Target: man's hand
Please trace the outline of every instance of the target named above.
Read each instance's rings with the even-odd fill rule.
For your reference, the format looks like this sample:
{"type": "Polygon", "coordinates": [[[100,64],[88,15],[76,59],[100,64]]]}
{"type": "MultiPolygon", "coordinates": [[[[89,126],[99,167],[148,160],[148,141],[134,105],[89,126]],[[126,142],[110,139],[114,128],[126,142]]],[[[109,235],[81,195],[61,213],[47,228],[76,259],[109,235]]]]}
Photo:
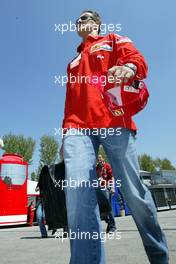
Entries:
{"type": "Polygon", "coordinates": [[[135,76],[135,71],[126,66],[114,66],[108,70],[108,81],[112,83],[112,82],[120,84],[125,83],[126,83],[135,76]]]}

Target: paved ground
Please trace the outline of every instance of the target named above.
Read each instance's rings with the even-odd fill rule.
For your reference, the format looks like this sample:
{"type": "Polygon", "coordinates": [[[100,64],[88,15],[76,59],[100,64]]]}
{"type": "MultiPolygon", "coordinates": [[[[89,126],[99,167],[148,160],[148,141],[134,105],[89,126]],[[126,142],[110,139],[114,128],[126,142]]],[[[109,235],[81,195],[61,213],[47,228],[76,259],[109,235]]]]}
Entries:
{"type": "MultiPolygon", "coordinates": [[[[67,238],[62,242],[56,239],[51,236],[46,239],[41,239],[38,226],[31,227],[24,227],[0,229],[0,263],[3,264],[63,264],[69,264],[69,242],[67,238]]],[[[116,223],[118,227],[118,231],[121,232],[121,240],[107,240],[105,244],[107,259],[107,264],[145,264],[149,263],[147,259],[138,233],[131,217],[116,217],[116,223]]],[[[166,234],[170,250],[170,264],[176,264],[176,209],[171,211],[159,212],[158,215],[160,223],[166,234]]],[[[103,229],[105,230],[105,225],[103,222],[103,229]]]]}

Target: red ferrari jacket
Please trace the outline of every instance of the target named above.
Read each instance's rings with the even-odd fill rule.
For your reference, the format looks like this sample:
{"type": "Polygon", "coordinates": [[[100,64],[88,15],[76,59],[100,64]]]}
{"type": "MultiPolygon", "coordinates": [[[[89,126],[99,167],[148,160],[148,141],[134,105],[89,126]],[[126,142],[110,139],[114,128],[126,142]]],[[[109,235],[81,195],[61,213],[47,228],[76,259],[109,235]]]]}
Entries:
{"type": "Polygon", "coordinates": [[[97,83],[105,86],[105,76],[110,68],[116,65],[122,66],[127,63],[134,63],[137,67],[137,72],[134,80],[141,80],[145,78],[147,74],[147,66],[144,58],[134,46],[129,38],[114,34],[109,34],[105,36],[97,36],[89,35],[86,42],[82,43],[78,48],[79,55],[70,62],[67,69],[68,78],[65,103],[64,118],[62,126],[64,129],[71,128],[91,128],[89,129],[97,128],[124,127],[132,130],[136,130],[136,126],[131,117],[118,116],[114,116],[107,107],[104,99],[100,91],[97,87],[97,83]]]}

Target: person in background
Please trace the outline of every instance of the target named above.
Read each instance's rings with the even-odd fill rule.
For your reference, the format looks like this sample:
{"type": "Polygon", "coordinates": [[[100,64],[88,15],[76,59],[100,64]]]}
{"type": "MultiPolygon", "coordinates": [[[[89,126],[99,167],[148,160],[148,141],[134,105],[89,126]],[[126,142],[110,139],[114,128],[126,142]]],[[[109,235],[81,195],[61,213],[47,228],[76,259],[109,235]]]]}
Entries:
{"type": "Polygon", "coordinates": [[[172,209],[171,204],[172,204],[171,201],[172,203],[171,199],[167,198],[166,200],[167,204],[169,207],[169,209],[172,209]]]}
{"type": "Polygon", "coordinates": [[[36,208],[34,206],[34,202],[32,201],[29,206],[28,210],[29,216],[29,226],[32,227],[33,225],[34,215],[36,208]]]}
{"type": "MultiPolygon", "coordinates": [[[[42,239],[43,238],[47,238],[48,236],[46,228],[44,223],[45,221],[45,214],[43,206],[42,197],[42,195],[40,194],[37,200],[36,207],[36,216],[38,224],[40,229],[42,239]]],[[[37,186],[35,190],[37,191],[35,192],[39,191],[39,187],[37,186]]]]}
{"type": "Polygon", "coordinates": [[[111,201],[112,195],[113,195],[115,191],[114,184],[114,178],[112,174],[112,170],[110,164],[105,162],[105,161],[102,156],[103,155],[99,155],[97,161],[96,169],[97,173],[97,176],[100,181],[101,189],[102,187],[105,191],[111,207],[111,211],[104,219],[107,224],[106,233],[112,233],[116,230],[116,226],[114,216],[112,209],[111,201]]]}

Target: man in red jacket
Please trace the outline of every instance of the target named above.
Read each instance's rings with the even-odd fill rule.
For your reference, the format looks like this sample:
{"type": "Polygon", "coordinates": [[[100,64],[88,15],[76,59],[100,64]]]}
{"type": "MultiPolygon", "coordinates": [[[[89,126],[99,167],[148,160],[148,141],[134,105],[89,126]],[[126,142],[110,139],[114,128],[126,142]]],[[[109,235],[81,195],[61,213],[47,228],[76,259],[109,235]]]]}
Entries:
{"type": "Polygon", "coordinates": [[[139,166],[135,146],[136,127],[131,117],[125,115],[119,111],[113,111],[108,107],[104,96],[104,92],[109,89],[116,100],[120,102],[119,90],[116,88],[124,84],[128,87],[132,82],[141,80],[145,78],[147,74],[147,66],[143,56],[140,53],[129,38],[114,34],[109,34],[105,36],[100,36],[101,22],[101,18],[95,11],[83,11],[76,22],[78,35],[83,39],[77,50],[79,55],[69,63],[67,71],[68,75],[64,118],[63,123],[64,134],[63,143],[63,154],[65,162],[66,172],[66,178],[68,182],[74,182],[74,187],[68,185],[66,192],[66,199],[70,237],[71,255],[70,264],[106,264],[104,246],[101,238],[102,230],[95,189],[93,184],[96,179],[96,161],[99,145],[103,145],[111,165],[115,179],[121,180],[121,190],[125,200],[131,212],[140,234],[150,263],[155,264],[168,264],[168,250],[165,236],[158,223],[156,209],[149,190],[142,183],[139,176],[139,166]],[[82,185],[83,181],[87,184],[82,185]],[[74,238],[71,236],[74,232],[74,238]]]}

